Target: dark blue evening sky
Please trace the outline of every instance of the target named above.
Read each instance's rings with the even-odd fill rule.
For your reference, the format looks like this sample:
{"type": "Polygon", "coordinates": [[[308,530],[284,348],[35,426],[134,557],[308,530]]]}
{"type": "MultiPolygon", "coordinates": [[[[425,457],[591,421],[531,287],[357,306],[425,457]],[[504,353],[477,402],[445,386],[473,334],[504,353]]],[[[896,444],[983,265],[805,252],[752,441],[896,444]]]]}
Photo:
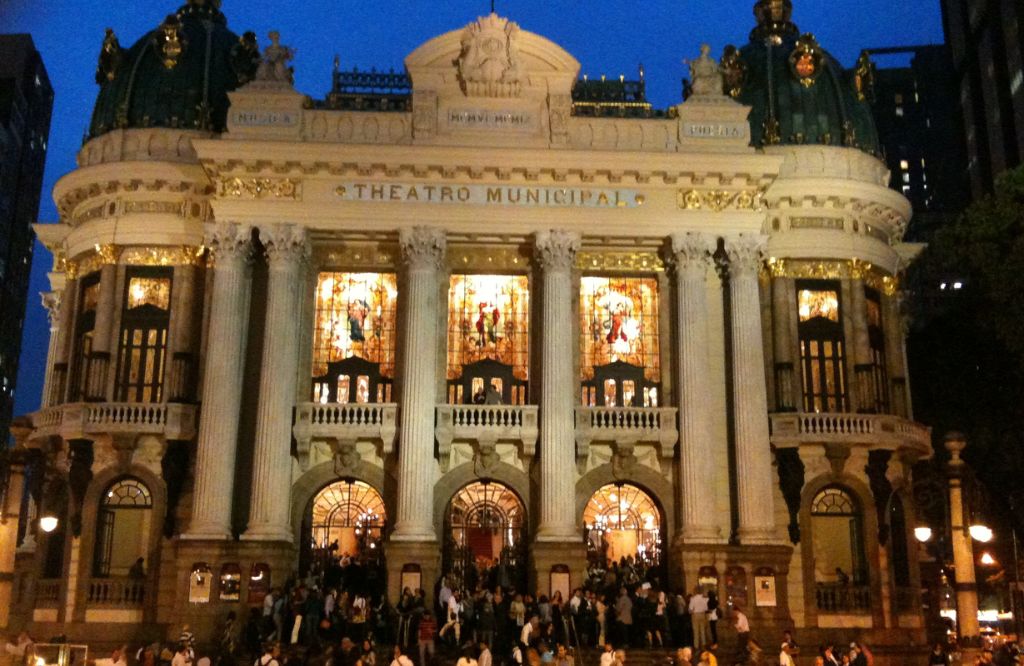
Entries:
{"type": "MultiPolygon", "coordinates": [[[[717,55],[727,43],[744,44],[754,21],[751,12],[753,0],[496,0],[496,9],[528,30],[554,40],[577,58],[584,74],[634,77],[640,62],[645,66],[649,99],[660,109],[679,102],[683,59],[698,56],[701,42],[709,42],[717,55]]],[[[280,30],[282,42],[296,48],[296,88],[314,97],[323,97],[329,88],[333,56],[339,54],[343,68],[401,69],[404,57],[429,38],[460,27],[489,10],[489,0],[378,0],[366,2],[319,0],[253,1],[223,0],[222,7],[234,32],[254,30],[265,45],[268,30],[280,30]]],[[[104,28],[112,27],[126,48],[178,7],[179,0],[0,0],[0,32],[28,32],[43,55],[56,95],[40,220],[57,221],[57,214],[50,194],[55,180],[75,167],[75,155],[88,124],[97,89],[93,79],[104,28]]],[[[795,0],[794,20],[802,31],[809,31],[844,64],[851,65],[862,48],[940,42],[942,34],[939,0],[795,0]]],[[[48,337],[47,320],[36,293],[48,289],[46,274],[51,264],[50,254],[37,243],[16,398],[16,413],[32,412],[39,406],[48,337]]]]}

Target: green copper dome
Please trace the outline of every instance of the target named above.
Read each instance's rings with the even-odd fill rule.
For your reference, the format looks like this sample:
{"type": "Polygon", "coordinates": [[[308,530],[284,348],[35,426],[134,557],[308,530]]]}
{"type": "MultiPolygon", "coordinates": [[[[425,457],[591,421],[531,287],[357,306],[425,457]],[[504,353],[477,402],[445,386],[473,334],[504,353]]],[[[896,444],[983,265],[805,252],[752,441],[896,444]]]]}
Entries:
{"type": "Polygon", "coordinates": [[[880,152],[876,128],[865,96],[869,95],[873,68],[864,55],[853,72],[847,72],[809,33],[801,34],[791,20],[792,6],[790,0],[759,0],[753,9],[759,25],[751,32],[749,43],[741,48],[727,47],[721,63],[728,93],[741,103],[752,107],[750,118],[752,144],[759,147],[770,145],[820,144],[854,147],[876,155],[880,152]]]}
{"type": "Polygon", "coordinates": [[[108,29],[101,51],[96,76],[100,88],[89,129],[88,138],[99,136],[113,129],[153,127],[183,128],[218,132],[224,130],[229,102],[227,93],[251,79],[259,60],[255,36],[248,32],[241,38],[229,30],[218,0],[189,0],[186,4],[127,49],[122,49],[112,30],[108,29]]]}

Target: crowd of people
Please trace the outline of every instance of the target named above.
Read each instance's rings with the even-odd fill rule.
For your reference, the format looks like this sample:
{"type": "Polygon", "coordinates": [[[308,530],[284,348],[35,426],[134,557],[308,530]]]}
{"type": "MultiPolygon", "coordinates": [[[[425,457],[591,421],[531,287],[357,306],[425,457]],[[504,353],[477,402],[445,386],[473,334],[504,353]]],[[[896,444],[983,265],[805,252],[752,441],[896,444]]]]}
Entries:
{"type": "MultiPolygon", "coordinates": [[[[784,633],[777,655],[752,638],[749,620],[735,599],[723,607],[713,589],[669,590],[660,585],[655,571],[629,558],[591,571],[587,583],[564,598],[560,592],[536,596],[507,585],[510,573],[494,562],[456,577],[443,577],[435,583],[432,605],[423,589],[404,589],[393,605],[384,593],[382,570],[374,563],[344,556],[314,569],[315,574],[272,589],[242,624],[229,612],[212,644],[198,647],[190,627],[183,627],[174,645],[150,644],[132,650],[122,645],[107,658],[96,660],[98,666],[379,666],[427,666],[455,661],[457,666],[573,666],[578,655],[600,652],[600,666],[624,666],[628,648],[663,649],[667,666],[710,666],[764,663],[795,666],[802,651],[790,631],[784,633]],[[727,625],[729,651],[720,648],[721,625],[727,625]]],[[[873,655],[866,645],[853,642],[847,650],[828,643],[813,653],[815,666],[873,666],[873,655]]],[[[32,639],[24,632],[6,648],[14,662],[34,666],[32,639]]],[[[1024,664],[1024,657],[1012,646],[984,652],[978,664],[1024,664]]],[[[950,651],[938,644],[927,664],[951,664],[950,651]]],[[[812,661],[807,654],[798,661],[807,665],[812,661]]]]}

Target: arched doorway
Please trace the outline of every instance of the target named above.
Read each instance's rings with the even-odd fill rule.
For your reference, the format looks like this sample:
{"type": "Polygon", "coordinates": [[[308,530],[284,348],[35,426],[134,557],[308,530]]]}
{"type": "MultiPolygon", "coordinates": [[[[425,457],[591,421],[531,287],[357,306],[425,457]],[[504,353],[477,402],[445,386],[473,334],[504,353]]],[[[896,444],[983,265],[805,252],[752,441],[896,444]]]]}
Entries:
{"type": "Polygon", "coordinates": [[[450,586],[474,590],[479,584],[491,588],[497,585],[524,591],[526,582],[526,516],[524,504],[516,493],[509,487],[493,481],[477,481],[464,486],[452,498],[445,513],[445,542],[443,568],[450,586]]]}
{"type": "Polygon", "coordinates": [[[826,612],[864,612],[869,609],[868,570],[864,547],[863,512],[853,493],[843,487],[832,485],[821,489],[814,497],[811,503],[811,539],[813,551],[814,575],[818,610],[826,612]]]}
{"type": "Polygon", "coordinates": [[[600,576],[614,564],[629,564],[629,571],[619,573],[640,580],[655,575],[661,577],[663,565],[664,522],[661,510],[653,498],[640,487],[625,483],[613,483],[601,487],[589,499],[583,513],[584,530],[588,555],[588,563],[593,574],[600,576]]]}
{"type": "Polygon", "coordinates": [[[303,526],[303,549],[299,569],[308,574],[324,577],[324,584],[330,587],[349,587],[350,581],[372,586],[383,569],[383,539],[387,516],[382,496],[375,488],[364,482],[353,479],[342,479],[331,483],[320,490],[312,499],[306,513],[303,526]]]}
{"type": "Polygon", "coordinates": [[[146,557],[152,523],[152,497],[149,489],[138,479],[127,477],[113,482],[102,495],[97,520],[97,536],[93,566],[93,575],[97,577],[123,577],[131,575],[137,577],[144,570],[145,562],[139,567],[135,566],[138,560],[146,557]]]}

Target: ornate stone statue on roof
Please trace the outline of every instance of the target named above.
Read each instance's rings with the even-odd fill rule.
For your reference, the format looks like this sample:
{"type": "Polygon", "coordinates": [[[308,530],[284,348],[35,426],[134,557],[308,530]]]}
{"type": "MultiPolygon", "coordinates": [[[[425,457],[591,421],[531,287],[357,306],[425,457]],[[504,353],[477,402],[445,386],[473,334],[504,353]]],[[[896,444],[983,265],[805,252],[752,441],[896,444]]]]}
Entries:
{"type": "Polygon", "coordinates": [[[280,44],[280,34],[276,31],[271,31],[268,36],[272,43],[264,49],[262,60],[257,68],[255,80],[259,82],[277,82],[291,85],[293,81],[293,69],[287,63],[294,58],[295,51],[290,47],[280,44]]]}
{"type": "Polygon", "coordinates": [[[519,25],[493,13],[470,24],[465,28],[461,40],[462,49],[457,62],[460,83],[465,93],[470,96],[495,97],[517,97],[521,91],[521,68],[517,45],[519,25]]]}
{"type": "Polygon", "coordinates": [[[687,61],[690,71],[692,95],[698,97],[723,96],[723,84],[722,71],[717,61],[710,55],[711,49],[708,44],[702,44],[700,57],[693,61],[687,61]]]}

